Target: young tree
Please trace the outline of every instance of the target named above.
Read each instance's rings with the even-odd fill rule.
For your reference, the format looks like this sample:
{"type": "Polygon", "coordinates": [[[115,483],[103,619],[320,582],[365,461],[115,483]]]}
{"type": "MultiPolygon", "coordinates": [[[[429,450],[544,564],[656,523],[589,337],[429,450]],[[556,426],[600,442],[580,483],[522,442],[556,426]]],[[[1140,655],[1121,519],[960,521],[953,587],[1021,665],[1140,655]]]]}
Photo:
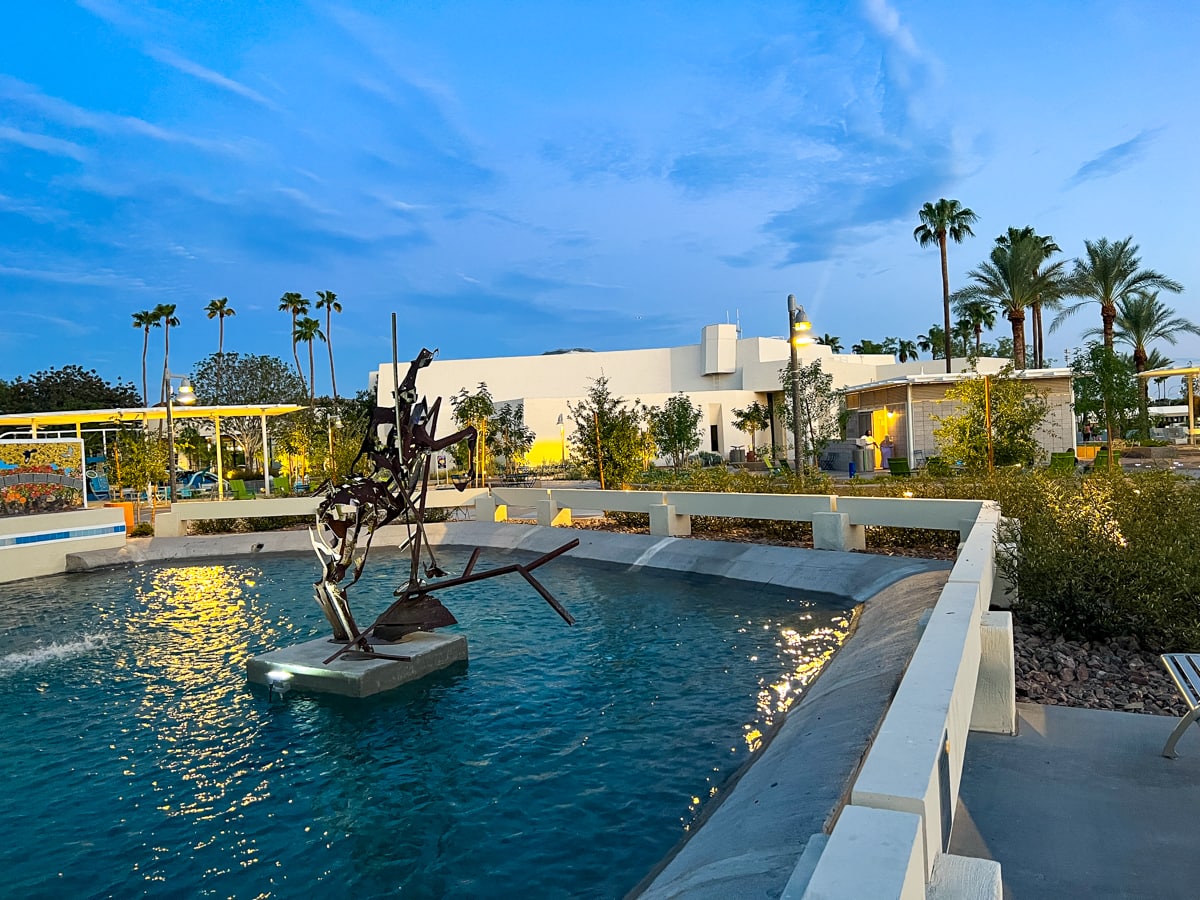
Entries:
{"type": "Polygon", "coordinates": [[[506,472],[512,472],[533,446],[535,434],[524,422],[522,402],[499,404],[488,424],[489,448],[495,458],[503,458],[506,472]]]}
{"type": "Polygon", "coordinates": [[[1115,435],[1123,434],[1136,423],[1130,414],[1139,407],[1140,394],[1130,361],[1100,344],[1091,342],[1085,351],[1072,354],[1073,384],[1075,395],[1075,412],[1086,419],[1092,417],[1105,423],[1110,463],[1112,460],[1112,442],[1115,435]]]}
{"type": "Polygon", "coordinates": [[[1010,365],[996,375],[964,378],[946,390],[946,402],[957,402],[957,409],[944,416],[932,416],[936,424],[934,435],[941,457],[960,463],[969,470],[983,470],[992,465],[1032,464],[1040,453],[1036,433],[1050,411],[1045,394],[1036,390],[1027,382],[1013,376],[1015,369],[1010,365]],[[989,405],[991,427],[989,440],[989,405]]]}
{"type": "Polygon", "coordinates": [[[606,377],[602,376],[594,380],[585,398],[576,405],[568,405],[575,424],[575,430],[570,438],[573,460],[583,467],[589,477],[598,479],[603,487],[629,483],[642,469],[647,448],[646,434],[643,430],[644,416],[639,402],[630,403],[611,394],[606,377]]]}
{"type": "MultiPolygon", "coordinates": [[[[477,430],[477,450],[479,457],[476,468],[478,477],[482,483],[488,462],[489,423],[496,414],[496,405],[485,382],[481,382],[474,394],[468,393],[465,387],[450,398],[451,409],[459,429],[472,426],[477,430]]],[[[455,458],[461,465],[465,463],[465,452],[460,444],[456,449],[455,458]]]]}
{"type": "MultiPolygon", "coordinates": [[[[820,454],[828,443],[839,436],[838,411],[840,394],[832,388],[832,376],[823,371],[818,360],[809,365],[798,367],[795,373],[795,382],[799,389],[798,417],[805,445],[804,455],[813,468],[817,468],[820,454]]],[[[779,376],[784,400],[780,402],[779,407],[789,431],[793,426],[793,413],[791,401],[793,394],[793,374],[790,366],[780,370],[779,376]]]]}
{"type": "Polygon", "coordinates": [[[914,229],[914,239],[923,247],[937,244],[940,252],[944,307],[943,350],[946,360],[946,371],[951,372],[952,349],[950,344],[951,318],[947,247],[948,239],[960,244],[966,237],[974,236],[970,226],[977,220],[976,214],[968,208],[963,207],[959,201],[942,198],[935,203],[927,202],[918,213],[921,224],[914,229]]]}
{"type": "Polygon", "coordinates": [[[758,431],[765,431],[771,426],[770,408],[756,400],[744,409],[734,408],[732,423],[736,429],[748,435],[752,449],[756,448],[755,436],[758,431]]]}
{"type": "Polygon", "coordinates": [[[689,455],[700,448],[701,439],[698,427],[704,413],[682,392],[667,399],[662,408],[650,408],[649,413],[652,435],[660,451],[670,457],[676,470],[686,465],[689,455]]]}

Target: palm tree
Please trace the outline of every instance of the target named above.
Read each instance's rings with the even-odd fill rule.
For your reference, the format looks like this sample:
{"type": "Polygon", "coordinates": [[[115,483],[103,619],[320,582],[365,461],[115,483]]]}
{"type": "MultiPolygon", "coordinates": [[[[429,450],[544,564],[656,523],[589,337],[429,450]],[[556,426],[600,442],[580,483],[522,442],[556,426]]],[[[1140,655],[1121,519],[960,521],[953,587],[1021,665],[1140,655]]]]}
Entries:
{"type": "Polygon", "coordinates": [[[279,310],[288,311],[291,317],[291,329],[293,353],[298,373],[303,382],[303,374],[297,348],[298,340],[296,336],[298,316],[307,316],[310,301],[297,292],[286,292],[281,297],[279,310]]]}
{"type": "Polygon", "coordinates": [[[921,223],[913,232],[914,239],[923,247],[936,244],[940,252],[943,290],[944,318],[944,348],[947,372],[951,371],[952,350],[950,341],[952,329],[948,270],[947,239],[960,243],[967,237],[974,236],[970,225],[978,220],[976,214],[971,210],[962,206],[959,201],[942,198],[935,203],[926,202],[918,213],[921,223]]]}
{"type": "Polygon", "coordinates": [[[840,337],[834,336],[826,333],[817,339],[816,344],[823,345],[830,347],[832,353],[840,353],[843,349],[840,337]]]}
{"type": "Polygon", "coordinates": [[[219,326],[218,359],[216,395],[222,397],[220,389],[221,372],[223,357],[223,328],[224,318],[236,315],[236,311],[228,305],[228,297],[221,297],[210,301],[206,308],[207,318],[212,319],[217,317],[219,326]]]}
{"type": "Polygon", "coordinates": [[[176,304],[160,304],[155,307],[154,312],[160,319],[164,328],[164,363],[160,402],[166,402],[166,393],[168,389],[169,357],[169,333],[171,328],[179,326],[180,320],[175,316],[176,304]]]}
{"type": "Polygon", "coordinates": [[[985,328],[990,329],[995,325],[997,310],[995,305],[989,300],[983,298],[967,299],[962,297],[956,292],[954,302],[956,314],[960,317],[960,321],[965,321],[969,323],[974,335],[976,356],[981,354],[982,333],[985,328]]]}
{"type": "Polygon", "coordinates": [[[1024,369],[1027,365],[1024,325],[1026,311],[1036,299],[1055,300],[1067,291],[1067,278],[1062,260],[1044,268],[1044,248],[1036,235],[1017,234],[1014,241],[997,242],[988,260],[967,274],[975,283],[956,291],[955,298],[962,301],[983,300],[994,302],[1010,321],[1013,335],[1013,358],[1015,366],[1024,369]]]}
{"type": "Polygon", "coordinates": [[[1104,347],[1112,351],[1114,339],[1114,324],[1118,314],[1118,302],[1137,293],[1145,293],[1154,290],[1178,293],[1184,289],[1181,284],[1153,270],[1140,268],[1137,245],[1132,245],[1132,235],[1114,243],[1103,237],[1094,242],[1085,241],[1086,260],[1076,258],[1072,278],[1071,295],[1085,299],[1062,310],[1052,323],[1051,331],[1089,302],[1097,302],[1100,306],[1104,347]]]}
{"type": "Polygon", "coordinates": [[[142,357],[143,404],[149,407],[147,372],[147,356],[150,327],[161,327],[161,315],[156,311],[144,310],[133,314],[133,327],[142,329],[144,333],[144,339],[142,357]]]}
{"type": "Polygon", "coordinates": [[[320,330],[320,324],[318,320],[305,316],[297,321],[295,330],[293,334],[293,345],[303,342],[308,344],[310,408],[315,405],[315,389],[313,344],[314,340],[325,340],[325,336],[320,330]]]}
{"type": "Polygon", "coordinates": [[[897,339],[897,351],[900,363],[905,363],[911,359],[914,360],[918,358],[917,344],[913,341],[909,339],[897,339]]]}
{"type": "MultiPolygon", "coordinates": [[[[1047,259],[1055,253],[1061,252],[1061,248],[1054,242],[1052,236],[1037,235],[1032,228],[1027,226],[1021,229],[1017,229],[1010,226],[1005,234],[995,239],[998,245],[1011,247],[1014,241],[1021,239],[1033,240],[1042,247],[1043,259],[1047,259]]],[[[1042,300],[1039,296],[1031,304],[1034,368],[1042,368],[1044,364],[1044,344],[1042,322],[1042,300]]],[[[1057,306],[1061,298],[1047,298],[1047,305],[1057,306]]]]}
{"type": "Polygon", "coordinates": [[[934,324],[930,328],[927,334],[918,334],[916,341],[919,349],[924,352],[930,352],[933,358],[939,358],[941,354],[944,354],[944,330],[940,325],[934,324]]]}
{"type": "Polygon", "coordinates": [[[970,320],[965,318],[957,318],[952,329],[952,344],[956,353],[961,353],[962,357],[970,356],[970,346],[974,331],[974,327],[970,320]]]}
{"type": "Polygon", "coordinates": [[[334,362],[334,356],[331,339],[331,315],[335,312],[340,314],[343,306],[338,302],[337,295],[331,291],[316,291],[318,299],[316,306],[318,310],[324,308],[327,316],[325,335],[329,355],[332,392],[335,412],[338,399],[337,395],[334,362]]]}
{"type": "MultiPolygon", "coordinates": [[[[1159,291],[1143,293],[1139,292],[1120,298],[1117,302],[1117,315],[1114,321],[1114,340],[1132,348],[1132,365],[1137,373],[1146,372],[1150,365],[1149,343],[1159,340],[1175,345],[1180,334],[1200,335],[1200,326],[1182,317],[1176,315],[1174,310],[1159,300],[1159,291]]],[[[1148,388],[1147,379],[1139,379],[1143,403],[1148,401],[1148,388]]],[[[1094,328],[1085,333],[1085,337],[1102,337],[1101,329],[1094,328]]]]}

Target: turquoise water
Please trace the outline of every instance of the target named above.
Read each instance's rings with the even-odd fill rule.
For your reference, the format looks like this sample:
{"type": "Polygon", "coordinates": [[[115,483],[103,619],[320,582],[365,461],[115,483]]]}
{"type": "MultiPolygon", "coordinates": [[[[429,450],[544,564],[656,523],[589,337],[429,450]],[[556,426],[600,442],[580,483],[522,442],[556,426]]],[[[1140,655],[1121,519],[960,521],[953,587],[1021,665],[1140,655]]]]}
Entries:
{"type": "MultiPolygon", "coordinates": [[[[682,837],[697,812],[754,750],[775,715],[792,701],[844,636],[846,610],[813,603],[793,593],[736,583],[636,574],[561,558],[538,572],[580,622],[569,628],[515,575],[444,593],[470,643],[470,663],[382,697],[358,701],[290,692],[282,703],[244,681],[246,656],[329,632],[310,594],[316,566],[311,558],[277,557],[189,567],[148,567],[0,585],[0,812],[8,839],[0,845],[5,896],[96,897],[620,897],[682,837]]],[[[384,608],[399,577],[400,557],[377,551],[351,597],[361,619],[384,608]]],[[[480,567],[508,563],[513,557],[485,554],[480,567]]],[[[446,568],[460,572],[466,556],[448,554],[446,568]]]]}

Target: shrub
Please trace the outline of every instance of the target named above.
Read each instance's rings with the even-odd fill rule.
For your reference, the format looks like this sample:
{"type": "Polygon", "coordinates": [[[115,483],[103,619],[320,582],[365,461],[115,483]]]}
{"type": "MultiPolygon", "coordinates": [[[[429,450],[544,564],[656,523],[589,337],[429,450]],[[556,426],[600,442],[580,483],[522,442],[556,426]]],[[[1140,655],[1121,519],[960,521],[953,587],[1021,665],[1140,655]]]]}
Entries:
{"type": "Polygon", "coordinates": [[[140,523],[127,533],[127,537],[140,537],[153,536],[154,532],[154,527],[149,523],[140,523]]]}

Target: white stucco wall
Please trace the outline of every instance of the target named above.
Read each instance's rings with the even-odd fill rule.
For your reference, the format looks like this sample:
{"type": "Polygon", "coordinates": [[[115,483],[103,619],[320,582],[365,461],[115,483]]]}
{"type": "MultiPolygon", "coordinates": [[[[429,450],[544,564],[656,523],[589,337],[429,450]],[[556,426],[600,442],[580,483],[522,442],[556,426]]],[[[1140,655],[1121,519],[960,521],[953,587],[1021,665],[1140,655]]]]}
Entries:
{"type": "MultiPolygon", "coordinates": [[[[780,391],[779,373],[790,361],[790,347],[785,339],[761,337],[736,339],[735,325],[705,326],[697,343],[680,347],[513,357],[436,360],[419,375],[417,385],[424,396],[445,398],[439,433],[446,433],[454,426],[448,401],[463,388],[473,392],[484,382],[496,402],[523,402],[525,422],[537,435],[529,460],[532,464],[557,462],[562,457],[562,436],[569,438],[574,426],[568,407],[584,397],[594,379],[605,376],[614,395],[660,407],[672,395],[683,391],[703,412],[700,450],[711,449],[710,426],[718,426],[717,449],[725,457],[733,447],[749,447],[752,440],[732,427],[733,409],[768,400],[766,394],[780,391]],[[561,414],[565,425],[562,433],[557,420],[561,414]]],[[[819,359],[824,370],[832,375],[835,389],[919,371],[923,364],[932,373],[944,365],[939,360],[900,365],[889,355],[834,354],[827,346],[812,344],[799,350],[802,365],[819,359]]],[[[394,381],[391,362],[380,365],[375,379],[380,404],[390,405],[394,381]]],[[[399,378],[405,378],[407,361],[400,362],[399,378]]],[[[754,441],[760,445],[770,442],[763,432],[754,441]]],[[[990,371],[990,361],[983,360],[980,369],[990,371]]]]}

